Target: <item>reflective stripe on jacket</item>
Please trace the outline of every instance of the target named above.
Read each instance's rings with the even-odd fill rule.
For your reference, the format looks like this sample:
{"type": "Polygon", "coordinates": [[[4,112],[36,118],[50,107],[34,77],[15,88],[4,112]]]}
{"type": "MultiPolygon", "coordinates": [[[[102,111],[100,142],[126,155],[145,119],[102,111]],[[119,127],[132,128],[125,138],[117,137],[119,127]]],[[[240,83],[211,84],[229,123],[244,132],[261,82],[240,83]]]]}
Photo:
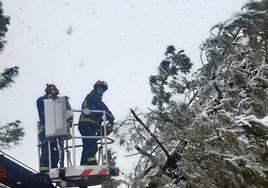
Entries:
{"type": "Polygon", "coordinates": [[[98,125],[100,124],[97,122],[97,121],[90,118],[84,117],[81,115],[79,119],[79,122],[87,122],[92,123],[98,125]]]}
{"type": "MultiPolygon", "coordinates": [[[[111,123],[113,123],[114,119],[114,118],[110,110],[109,109],[102,100],[102,97],[100,96],[93,90],[87,95],[82,105],[82,110],[85,108],[87,108],[91,110],[102,110],[106,111],[106,112],[111,115],[107,115],[107,120],[111,123]]],[[[81,117],[84,118],[90,119],[95,121],[99,124],[101,124],[102,120],[102,114],[100,113],[91,113],[88,115],[86,115],[82,113],[81,117]]]]}

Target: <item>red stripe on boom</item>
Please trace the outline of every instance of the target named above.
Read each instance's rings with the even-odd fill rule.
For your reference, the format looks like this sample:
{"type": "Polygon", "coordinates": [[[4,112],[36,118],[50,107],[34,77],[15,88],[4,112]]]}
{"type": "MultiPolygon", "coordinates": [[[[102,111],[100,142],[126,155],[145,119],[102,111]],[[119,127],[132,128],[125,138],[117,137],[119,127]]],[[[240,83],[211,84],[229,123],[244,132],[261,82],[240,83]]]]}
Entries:
{"type": "Polygon", "coordinates": [[[106,175],[108,171],[108,168],[102,168],[97,175],[106,175]]]}
{"type": "Polygon", "coordinates": [[[87,176],[94,170],[92,169],[87,169],[83,171],[80,175],[81,176],[87,176]]]}
{"type": "Polygon", "coordinates": [[[0,180],[2,180],[6,178],[7,176],[6,169],[1,163],[0,166],[0,180]]]}

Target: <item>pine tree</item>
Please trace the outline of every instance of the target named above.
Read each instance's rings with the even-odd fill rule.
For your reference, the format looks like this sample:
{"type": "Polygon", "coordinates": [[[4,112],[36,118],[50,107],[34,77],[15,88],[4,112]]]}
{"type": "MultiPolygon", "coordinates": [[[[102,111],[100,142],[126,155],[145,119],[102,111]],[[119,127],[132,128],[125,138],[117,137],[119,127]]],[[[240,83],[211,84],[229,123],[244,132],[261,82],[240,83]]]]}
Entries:
{"type": "Polygon", "coordinates": [[[173,64],[166,58],[178,54],[173,46],[169,46],[167,50],[169,54],[160,64],[158,74],[150,77],[151,88],[154,95],[153,104],[157,107],[148,113],[140,112],[133,113],[117,127],[116,132],[123,144],[131,150],[135,149],[142,155],[133,175],[132,187],[238,187],[261,187],[265,188],[268,184],[268,148],[267,144],[268,126],[268,91],[267,36],[268,0],[260,0],[248,2],[243,8],[241,12],[235,15],[224,23],[215,25],[211,30],[211,36],[201,45],[201,51],[206,58],[206,62],[202,59],[203,66],[193,75],[191,80],[181,76],[190,71],[191,65],[189,58],[184,54],[185,63],[183,68],[174,69],[174,72],[170,71],[173,64]]]}
{"type": "Polygon", "coordinates": [[[185,55],[183,50],[182,50],[177,53],[174,51],[176,51],[175,47],[172,45],[167,47],[167,49],[165,53],[166,58],[163,60],[158,68],[159,73],[157,75],[153,75],[149,78],[151,89],[151,90],[154,95],[152,102],[152,104],[157,105],[160,110],[164,108],[164,103],[169,104],[172,96],[183,93],[187,87],[187,79],[179,74],[182,73],[185,75],[190,72],[191,66],[192,68],[192,63],[190,62],[190,58],[185,55]],[[166,90],[169,89],[169,91],[166,90]]]}
{"type": "MultiPolygon", "coordinates": [[[[9,123],[6,125],[0,126],[0,148],[8,148],[13,144],[17,145],[22,138],[24,134],[24,130],[21,126],[20,123],[21,123],[18,119],[14,122],[9,123]]],[[[14,78],[18,75],[19,67],[15,66],[10,68],[5,68],[3,72],[1,73],[0,74],[0,90],[7,87],[11,86],[11,82],[12,84],[14,82],[14,78]]],[[[5,38],[5,34],[8,30],[7,26],[10,22],[10,18],[6,16],[3,13],[2,4],[0,1],[0,52],[2,52],[5,44],[6,44],[5,38]]]]}
{"type": "Polygon", "coordinates": [[[1,73],[0,74],[0,89],[2,89],[6,87],[9,87],[11,83],[15,82],[14,81],[14,78],[18,75],[19,69],[19,67],[15,66],[10,68],[5,68],[3,72],[1,73]]]}
{"type": "MultiPolygon", "coordinates": [[[[18,74],[18,71],[19,69],[16,65],[15,67],[7,68],[1,73],[0,74],[0,89],[2,89],[6,87],[10,86],[10,84],[14,82],[14,76],[15,78],[18,74]]],[[[10,18],[4,15],[3,12],[2,4],[0,1],[0,52],[2,52],[4,48],[5,43],[6,45],[5,35],[8,30],[7,25],[11,24],[10,23],[10,18]]]]}

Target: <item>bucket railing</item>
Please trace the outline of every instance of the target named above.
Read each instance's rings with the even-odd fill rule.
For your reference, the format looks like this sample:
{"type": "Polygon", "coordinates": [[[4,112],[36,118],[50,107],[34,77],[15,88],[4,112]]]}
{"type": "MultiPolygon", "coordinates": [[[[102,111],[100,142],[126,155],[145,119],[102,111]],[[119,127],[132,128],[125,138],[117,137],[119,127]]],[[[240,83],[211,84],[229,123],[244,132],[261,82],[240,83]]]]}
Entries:
{"type": "MultiPolygon", "coordinates": [[[[76,140],[79,139],[97,139],[99,140],[98,145],[100,145],[99,150],[98,164],[103,165],[109,166],[108,153],[108,144],[110,144],[114,142],[114,140],[108,137],[107,134],[107,125],[108,127],[107,119],[107,115],[109,116],[110,114],[103,110],[88,110],[89,113],[98,113],[102,114],[102,123],[100,126],[100,134],[95,136],[76,136],[75,131],[76,133],[75,128],[79,126],[76,124],[72,123],[70,129],[70,134],[68,137],[64,136],[63,137],[47,138],[46,142],[40,143],[39,141],[38,148],[38,154],[40,159],[40,152],[41,154],[40,148],[42,144],[48,144],[48,153],[49,165],[49,169],[51,169],[51,142],[56,140],[58,145],[60,160],[60,161],[63,160],[61,153],[62,152],[66,153],[66,163],[67,167],[76,167],[77,165],[76,156],[77,158],[76,148],[81,147],[83,146],[81,145],[76,145],[76,140]],[[64,144],[58,144],[62,141],[65,141],[65,146],[62,145],[64,144]],[[104,147],[104,152],[103,150],[104,147]]],[[[73,113],[80,113],[83,111],[79,110],[72,110],[73,113]]]]}

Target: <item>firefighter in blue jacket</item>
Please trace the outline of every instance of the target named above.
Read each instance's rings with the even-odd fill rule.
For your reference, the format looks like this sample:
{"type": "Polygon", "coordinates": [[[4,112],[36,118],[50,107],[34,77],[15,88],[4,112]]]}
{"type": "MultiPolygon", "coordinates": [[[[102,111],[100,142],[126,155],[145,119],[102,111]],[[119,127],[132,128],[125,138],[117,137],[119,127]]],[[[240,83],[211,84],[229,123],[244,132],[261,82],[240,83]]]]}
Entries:
{"type": "MultiPolygon", "coordinates": [[[[94,136],[99,135],[100,130],[101,128],[102,118],[102,114],[100,113],[86,113],[87,111],[94,110],[105,110],[108,114],[106,118],[111,126],[109,127],[112,127],[114,123],[114,118],[110,110],[109,109],[102,100],[103,93],[108,89],[108,84],[104,81],[97,81],[94,85],[94,89],[87,95],[82,105],[82,112],[80,116],[79,121],[78,127],[79,131],[82,136],[94,136]]],[[[81,165],[97,165],[96,157],[95,156],[97,152],[98,148],[97,143],[97,139],[88,139],[84,138],[82,139],[83,145],[83,149],[81,159],[81,165]]]]}
{"type": "MultiPolygon", "coordinates": [[[[58,98],[59,92],[58,88],[53,84],[47,84],[45,91],[45,95],[38,98],[36,104],[37,102],[37,106],[39,117],[39,132],[38,137],[39,135],[39,140],[41,143],[41,147],[40,166],[40,172],[46,173],[49,169],[49,164],[48,155],[49,157],[48,150],[48,143],[45,134],[45,119],[44,104],[44,100],[47,99],[54,99],[58,98]]],[[[59,162],[59,154],[56,140],[52,140],[50,143],[51,151],[51,168],[57,168],[58,160],[59,162]]]]}

